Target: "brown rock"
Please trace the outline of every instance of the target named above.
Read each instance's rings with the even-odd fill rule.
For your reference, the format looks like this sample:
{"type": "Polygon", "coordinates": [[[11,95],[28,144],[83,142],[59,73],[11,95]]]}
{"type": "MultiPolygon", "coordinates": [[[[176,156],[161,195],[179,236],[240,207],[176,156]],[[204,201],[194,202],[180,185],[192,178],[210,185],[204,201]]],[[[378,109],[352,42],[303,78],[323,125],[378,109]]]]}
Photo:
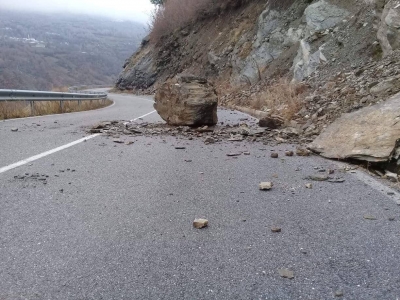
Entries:
{"type": "Polygon", "coordinates": [[[176,80],[165,82],[157,91],[155,97],[155,102],[154,107],[162,118],[170,125],[184,125],[191,126],[214,125],[218,122],[217,113],[217,105],[218,99],[215,91],[212,85],[193,76],[186,76],[177,82],[176,80]]]}
{"type": "Polygon", "coordinates": [[[400,93],[381,103],[361,109],[355,112],[343,115],[324,130],[309,146],[309,148],[327,158],[342,159],[350,158],[355,159],[373,162],[385,162],[392,158],[397,159],[400,153],[396,144],[400,134],[400,124],[399,120],[400,110],[400,93]]]}
{"type": "Polygon", "coordinates": [[[261,127],[266,127],[272,129],[276,129],[280,127],[284,124],[284,121],[282,117],[281,116],[273,115],[271,116],[269,116],[261,118],[258,125],[261,127]]]}
{"type": "Polygon", "coordinates": [[[271,158],[278,158],[279,156],[279,154],[275,152],[271,153],[270,157],[271,155],[271,158]]]}
{"type": "Polygon", "coordinates": [[[198,218],[200,219],[195,219],[193,222],[193,226],[198,229],[200,229],[208,226],[208,220],[206,219],[198,218]]]}
{"type": "Polygon", "coordinates": [[[285,154],[287,156],[293,156],[294,154],[294,152],[292,151],[286,151],[285,154]]]}
{"type": "Polygon", "coordinates": [[[310,155],[310,151],[304,148],[298,147],[296,150],[296,155],[299,156],[308,156],[310,155]]]}

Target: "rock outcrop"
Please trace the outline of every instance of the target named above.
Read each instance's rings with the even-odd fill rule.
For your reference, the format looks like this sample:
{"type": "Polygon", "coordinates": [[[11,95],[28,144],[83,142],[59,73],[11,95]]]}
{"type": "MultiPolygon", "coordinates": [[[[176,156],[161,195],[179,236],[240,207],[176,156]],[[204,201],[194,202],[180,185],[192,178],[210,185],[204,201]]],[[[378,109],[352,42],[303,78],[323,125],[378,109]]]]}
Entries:
{"type": "Polygon", "coordinates": [[[399,93],[386,101],[348,114],[344,114],[329,126],[309,146],[310,149],[328,158],[341,159],[345,159],[349,158],[373,162],[385,162],[393,159],[398,159],[400,154],[400,148],[397,148],[397,143],[400,138],[400,95],[399,93]]]}
{"type": "Polygon", "coordinates": [[[116,83],[116,87],[121,90],[143,89],[147,89],[155,83],[157,73],[153,58],[153,47],[146,42],[142,42],[142,46],[139,51],[132,56],[124,65],[124,71],[120,75],[116,83]]]}
{"type": "Polygon", "coordinates": [[[215,125],[218,121],[217,112],[218,99],[213,86],[209,83],[205,79],[193,76],[181,76],[177,80],[167,81],[156,91],[154,107],[162,118],[170,125],[189,126],[215,125]]]}

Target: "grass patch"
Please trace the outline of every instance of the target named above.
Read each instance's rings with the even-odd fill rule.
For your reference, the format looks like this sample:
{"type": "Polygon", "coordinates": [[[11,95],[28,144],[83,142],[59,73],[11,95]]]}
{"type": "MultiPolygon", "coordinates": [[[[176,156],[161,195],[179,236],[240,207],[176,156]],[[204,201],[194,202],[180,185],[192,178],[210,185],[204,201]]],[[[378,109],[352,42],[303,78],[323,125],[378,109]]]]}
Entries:
{"type": "Polygon", "coordinates": [[[265,90],[255,95],[249,105],[254,109],[267,111],[273,115],[280,115],[286,122],[290,122],[295,116],[304,106],[304,97],[307,90],[306,86],[302,84],[292,83],[286,79],[282,79],[267,87],[265,90]]]}
{"type": "Polygon", "coordinates": [[[61,112],[60,101],[34,101],[34,110],[32,115],[30,104],[30,101],[22,101],[14,102],[0,101],[0,119],[20,118],[32,116],[39,116],[43,115],[64,113],[84,111],[97,109],[105,107],[110,105],[114,102],[108,99],[104,100],[89,100],[81,101],[80,105],[77,101],[63,101],[63,109],[61,112]]]}

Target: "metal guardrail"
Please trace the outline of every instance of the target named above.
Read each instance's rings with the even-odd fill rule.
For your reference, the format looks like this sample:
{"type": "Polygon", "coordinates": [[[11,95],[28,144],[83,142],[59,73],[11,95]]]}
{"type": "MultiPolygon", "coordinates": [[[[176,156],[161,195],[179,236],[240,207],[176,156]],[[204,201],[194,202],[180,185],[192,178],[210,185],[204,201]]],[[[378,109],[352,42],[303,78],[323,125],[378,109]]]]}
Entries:
{"type": "Polygon", "coordinates": [[[90,100],[95,100],[100,99],[104,101],[107,97],[107,93],[91,92],[68,93],[62,92],[35,91],[27,90],[14,90],[0,89],[0,103],[8,101],[23,101],[30,102],[31,111],[31,115],[34,115],[35,108],[34,101],[59,101],[60,105],[61,112],[63,112],[63,101],[78,101],[78,105],[80,105],[81,101],[90,100]]]}
{"type": "Polygon", "coordinates": [[[96,99],[103,99],[107,98],[107,93],[87,92],[72,93],[54,92],[41,91],[19,90],[10,90],[0,89],[0,101],[66,101],[64,100],[71,101],[91,100],[96,99]]]}

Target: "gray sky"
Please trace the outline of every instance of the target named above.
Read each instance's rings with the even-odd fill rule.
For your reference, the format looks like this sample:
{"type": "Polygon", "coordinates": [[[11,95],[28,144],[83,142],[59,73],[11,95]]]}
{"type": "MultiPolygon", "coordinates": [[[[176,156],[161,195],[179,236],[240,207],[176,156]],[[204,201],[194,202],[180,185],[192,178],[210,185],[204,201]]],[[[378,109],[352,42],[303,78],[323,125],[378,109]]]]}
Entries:
{"type": "Polygon", "coordinates": [[[9,9],[30,10],[44,12],[63,12],[82,13],[96,15],[101,15],[119,19],[140,21],[142,22],[146,22],[150,12],[153,7],[149,0],[0,0],[0,9],[9,9]]]}

